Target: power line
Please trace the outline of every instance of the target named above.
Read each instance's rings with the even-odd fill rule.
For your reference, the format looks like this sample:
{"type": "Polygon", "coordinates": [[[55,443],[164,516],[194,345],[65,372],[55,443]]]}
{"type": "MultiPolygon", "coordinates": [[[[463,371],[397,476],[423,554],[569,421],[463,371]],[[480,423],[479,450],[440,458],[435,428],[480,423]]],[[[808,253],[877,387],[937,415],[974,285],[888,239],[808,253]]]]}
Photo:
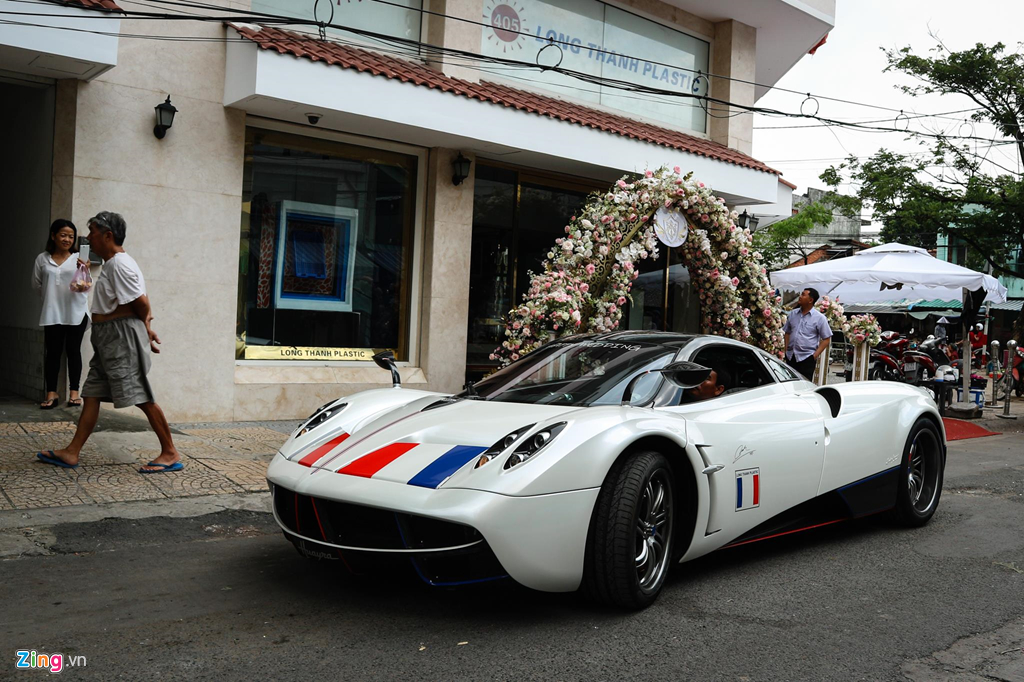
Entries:
{"type": "MultiPolygon", "coordinates": [[[[703,71],[599,48],[587,48],[598,54],[641,60],[650,64],[695,74],[706,79],[715,78],[793,94],[804,95],[808,98],[830,101],[898,113],[908,119],[929,118],[945,118],[951,113],[960,113],[978,110],[974,109],[936,114],[922,114],[906,115],[903,110],[862,102],[802,92],[777,86],[772,86],[744,79],[710,73],[704,74],[703,71]]],[[[319,25],[359,33],[356,29],[317,21],[315,17],[310,21],[299,18],[260,12],[251,11],[243,18],[265,20],[269,19],[282,24],[319,25]]],[[[373,0],[374,2],[408,11],[415,11],[423,15],[435,16],[487,28],[495,28],[487,23],[422,8],[414,8],[387,0],[373,0]]],[[[147,0],[153,4],[209,10],[231,11],[232,8],[210,3],[181,0],[147,0]]],[[[198,20],[242,21],[243,17],[214,17],[206,18],[201,15],[188,14],[198,20]]],[[[503,27],[501,31],[526,37],[537,38],[534,34],[525,31],[508,29],[503,27]]],[[[172,18],[165,15],[131,12],[133,19],[148,16],[152,18],[172,18]]],[[[724,118],[744,114],[748,112],[759,113],[754,108],[746,111],[722,116],[707,113],[713,117],[724,118]]],[[[569,41],[547,38],[549,44],[572,46],[569,41]]],[[[487,59],[486,55],[470,53],[474,59],[487,59]]],[[[708,98],[708,100],[720,103],[725,101],[708,98]]],[[[614,7],[600,0],[596,0],[603,5],[614,7]]],[[[427,45],[418,41],[410,41],[422,46],[427,45]]],[[[883,119],[869,122],[878,123],[887,121],[883,119]]],[[[537,65],[519,62],[533,68],[537,65]]],[[[677,93],[665,92],[666,96],[671,96],[677,93]]],[[[187,19],[182,16],[175,16],[174,19],[187,19]]],[[[31,0],[14,0],[28,3],[31,0]]],[[[836,123],[826,123],[825,125],[839,125],[836,123]]],[[[436,48],[442,50],[449,50],[449,48],[436,48]]],[[[37,16],[54,16],[38,14],[37,16]]],[[[888,132],[888,128],[881,131],[888,132]]]]}
{"type": "MultiPolygon", "coordinates": [[[[1013,140],[998,140],[976,136],[948,135],[890,128],[884,128],[801,113],[794,113],[732,102],[703,95],[671,91],[621,80],[602,77],[557,66],[547,67],[511,59],[488,56],[469,51],[433,46],[420,41],[381,34],[376,32],[332,23],[316,22],[317,27],[328,27],[375,40],[420,49],[425,47],[440,55],[455,55],[459,57],[532,70],[537,69],[553,71],[581,81],[625,91],[677,99],[695,99],[703,108],[712,103],[749,112],[781,117],[813,119],[831,126],[863,131],[895,132],[937,139],[975,140],[1009,145],[1013,140]]],[[[308,21],[259,13],[259,17],[249,16],[223,17],[187,16],[131,12],[132,16],[152,19],[244,22],[255,18],[270,19],[288,25],[294,24],[309,25],[308,21]]],[[[161,36],[154,39],[211,41],[209,37],[187,38],[161,36]]],[[[180,2],[173,4],[203,8],[201,4],[180,2]]],[[[29,12],[27,16],[55,16],[29,12]]],[[[16,12],[0,12],[1,14],[27,15],[16,12]]],[[[151,0],[155,2],[169,3],[175,0],[151,0]]],[[[69,27],[50,27],[67,31],[69,27]]],[[[146,38],[150,36],[138,35],[130,37],[146,38]]],[[[86,29],[69,29],[88,32],[86,29]]]]}

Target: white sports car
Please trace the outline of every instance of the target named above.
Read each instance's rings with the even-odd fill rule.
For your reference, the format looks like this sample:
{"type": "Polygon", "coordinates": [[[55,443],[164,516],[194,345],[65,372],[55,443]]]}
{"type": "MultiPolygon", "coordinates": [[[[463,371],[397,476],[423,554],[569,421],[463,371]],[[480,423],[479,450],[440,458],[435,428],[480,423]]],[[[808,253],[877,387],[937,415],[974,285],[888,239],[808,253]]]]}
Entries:
{"type": "Polygon", "coordinates": [[[934,513],[941,494],[946,449],[943,424],[932,398],[922,389],[891,382],[857,382],[817,388],[776,358],[746,344],[714,336],[625,331],[558,339],[454,396],[404,389],[390,354],[378,354],[378,364],[391,370],[394,387],[364,392],[324,405],[290,437],[268,467],[275,519],[303,555],[353,564],[369,557],[405,558],[432,585],[452,585],[508,577],[528,587],[546,591],[584,590],[596,599],[627,608],[642,608],[656,599],[671,563],[690,560],[721,548],[884,511],[906,526],[924,525],[934,513]]]}

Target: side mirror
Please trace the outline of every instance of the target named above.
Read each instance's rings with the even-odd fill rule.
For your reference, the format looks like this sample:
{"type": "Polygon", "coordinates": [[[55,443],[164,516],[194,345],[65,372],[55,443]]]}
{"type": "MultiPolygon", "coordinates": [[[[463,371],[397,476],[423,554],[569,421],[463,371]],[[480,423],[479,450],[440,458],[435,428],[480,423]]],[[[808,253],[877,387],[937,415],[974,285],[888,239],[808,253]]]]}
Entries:
{"type": "Polygon", "coordinates": [[[390,370],[392,378],[393,387],[401,387],[400,376],[394,358],[393,352],[389,350],[385,350],[375,354],[372,358],[376,365],[383,369],[390,370]]]}
{"type": "Polygon", "coordinates": [[[685,389],[694,388],[704,382],[710,375],[713,369],[692,362],[684,361],[679,361],[670,364],[658,371],[662,372],[670,382],[681,388],[685,389]]]}
{"type": "Polygon", "coordinates": [[[633,388],[640,379],[650,373],[662,373],[673,384],[684,389],[692,388],[698,386],[709,377],[712,369],[692,362],[684,361],[676,361],[662,368],[640,373],[627,384],[620,405],[625,406],[629,405],[632,397],[633,388]]]}

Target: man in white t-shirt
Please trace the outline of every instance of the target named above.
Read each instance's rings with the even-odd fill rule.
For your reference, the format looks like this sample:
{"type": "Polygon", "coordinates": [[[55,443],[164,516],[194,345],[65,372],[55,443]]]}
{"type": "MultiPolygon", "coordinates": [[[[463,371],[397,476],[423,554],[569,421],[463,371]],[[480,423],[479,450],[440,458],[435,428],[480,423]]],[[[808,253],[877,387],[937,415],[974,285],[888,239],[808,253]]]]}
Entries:
{"type": "Polygon", "coordinates": [[[73,441],[65,449],[38,453],[37,457],[42,461],[65,468],[77,468],[81,450],[96,425],[101,401],[113,402],[115,408],[137,406],[145,413],[162,446],[159,456],[139,469],[140,473],[161,473],[181,470],[183,466],[172,439],[169,425],[161,409],[156,403],[147,376],[150,366],[150,352],[159,353],[159,339],[151,327],[152,316],[143,276],[137,262],[122,248],[127,227],[124,220],[118,213],[102,212],[89,220],[88,238],[91,249],[104,260],[103,268],[93,287],[92,314],[92,342],[94,353],[81,394],[84,401],[83,409],[73,441]]]}

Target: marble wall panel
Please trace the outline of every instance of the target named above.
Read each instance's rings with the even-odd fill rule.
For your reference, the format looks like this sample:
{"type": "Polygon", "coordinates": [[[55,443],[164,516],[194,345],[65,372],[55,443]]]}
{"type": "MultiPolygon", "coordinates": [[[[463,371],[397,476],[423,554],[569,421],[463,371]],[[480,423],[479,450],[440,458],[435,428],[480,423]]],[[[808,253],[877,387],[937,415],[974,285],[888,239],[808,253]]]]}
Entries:
{"type": "Polygon", "coordinates": [[[76,176],[163,187],[172,187],[196,192],[240,195],[243,160],[245,114],[240,111],[226,108],[220,103],[174,95],[173,102],[179,110],[164,139],[157,139],[152,132],[155,122],[154,107],[165,98],[161,92],[124,86],[107,82],[92,82],[79,87],[75,168],[76,176]]]}
{"type": "MultiPolygon", "coordinates": [[[[220,22],[176,21],[161,21],[122,19],[120,32],[138,35],[154,35],[180,37],[203,37],[210,41],[181,41],[134,39],[119,40],[117,66],[101,75],[97,80],[104,82],[169,94],[176,105],[179,97],[223,103],[226,56],[226,43],[222,42],[229,30],[220,22]]],[[[193,9],[197,14],[203,11],[193,9]]]]}
{"type": "Polygon", "coordinates": [[[125,248],[139,263],[147,279],[159,279],[193,285],[216,284],[237,287],[239,243],[240,196],[192,192],[170,188],[80,177],[76,179],[74,221],[84,227],[90,217],[103,210],[111,210],[123,214],[127,224],[125,248]]]}

